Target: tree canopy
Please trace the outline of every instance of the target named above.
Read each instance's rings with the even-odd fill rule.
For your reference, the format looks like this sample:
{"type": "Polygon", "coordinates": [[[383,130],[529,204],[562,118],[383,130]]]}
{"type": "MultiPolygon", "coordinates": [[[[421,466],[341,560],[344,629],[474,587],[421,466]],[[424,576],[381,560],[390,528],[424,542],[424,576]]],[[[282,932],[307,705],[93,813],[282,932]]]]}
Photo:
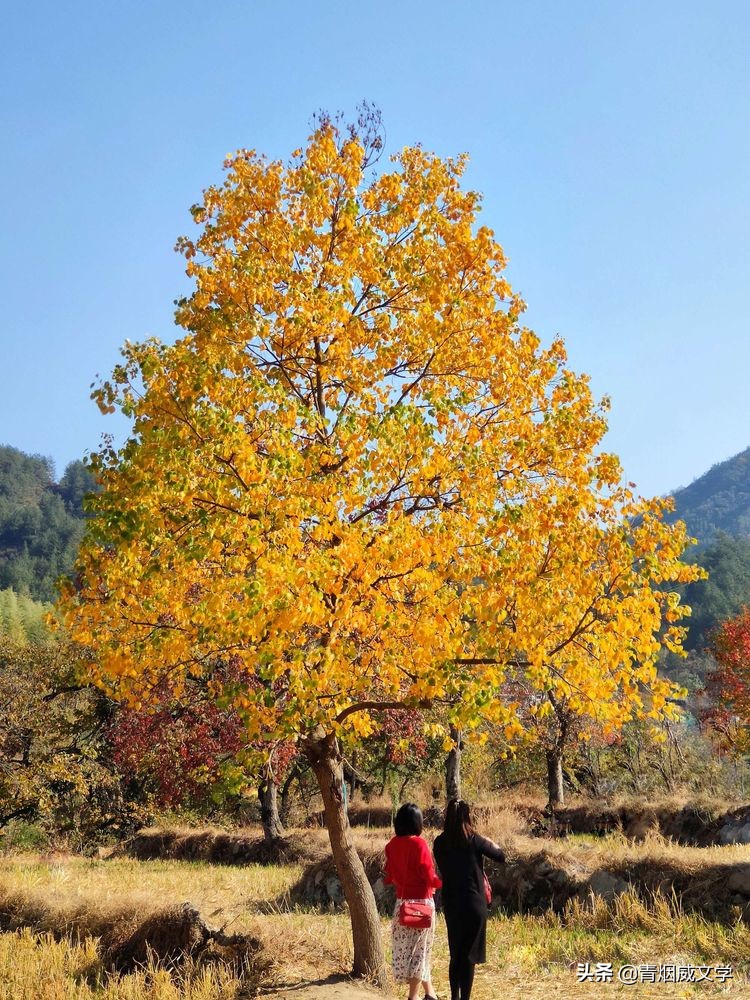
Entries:
{"type": "Polygon", "coordinates": [[[490,228],[478,224],[479,195],[460,186],[466,158],[442,159],[418,147],[404,148],[379,175],[372,168],[382,146],[377,116],[367,113],[349,131],[325,118],[287,166],[244,149],[228,159],[224,184],[208,188],[192,213],[200,233],[178,241],[195,289],[176,309],[182,335],[170,346],[154,340],[124,346],[122,362],[94,394],[104,412],[119,408],[133,420],[131,437],[119,451],[105,446],[92,462],[102,487],[63,610],[72,636],[91,649],[91,674],[117,696],[138,704],[168,683],[177,698],[190,677],[202,676],[219,701],[237,708],[255,745],[299,738],[318,777],[335,857],[354,924],[355,971],[381,975],[383,960],[374,902],[342,810],[339,734],[364,738],[374,730],[373,712],[386,708],[444,706],[443,718],[470,730],[484,717],[503,727],[509,741],[523,726],[514,702],[502,696],[507,679],[520,675],[538,694],[532,710],[543,716],[560,703],[615,727],[639,713],[657,716],[666,710],[672,687],[655,676],[660,642],[679,649],[681,608],[671,583],[691,580],[698,571],[681,563],[685,526],[663,523],[663,501],[639,502],[622,483],[619,462],[601,450],[606,406],[593,400],[587,377],[571,371],[559,339],[546,346],[520,322],[524,304],[504,278],[505,257],[490,228]]]}
{"type": "Polygon", "coordinates": [[[476,226],[479,196],[460,187],[464,158],[443,160],[415,146],[396,155],[394,169],[371,178],[367,169],[380,140],[366,131],[342,135],[325,121],[287,167],[244,150],[229,160],[224,186],[209,188],[192,213],[202,232],[178,242],[196,289],[176,311],[185,335],[171,346],[152,340],[125,346],[123,363],[96,394],[104,410],[120,407],[134,418],[133,436],[119,453],[105,448],[94,461],[103,489],[81,561],[82,590],[68,605],[70,627],[83,640],[99,639],[97,671],[137,701],[167,672],[178,688],[185,672],[206,672],[218,658],[229,658],[246,676],[234,697],[245,711],[250,736],[301,732],[318,723],[369,732],[368,705],[446,699],[469,721],[480,709],[514,725],[512,708],[493,696],[510,664],[521,664],[542,688],[564,673],[567,696],[602,702],[612,690],[651,680],[662,614],[676,619],[675,602],[650,584],[685,576],[678,558],[685,532],[660,523],[658,504],[638,506],[620,482],[618,461],[597,451],[606,425],[586,378],[569,370],[561,341],[546,347],[518,321],[523,305],[503,277],[504,255],[488,227],[476,226]],[[623,526],[639,512],[638,528],[623,526]]]}
{"type": "Polygon", "coordinates": [[[734,617],[727,620],[713,633],[711,648],[716,661],[715,668],[707,673],[705,693],[709,696],[709,704],[705,706],[700,719],[715,738],[718,745],[722,750],[738,756],[750,753],[750,607],[745,606],[734,617]]]}
{"type": "Polygon", "coordinates": [[[721,622],[737,614],[743,606],[750,602],[750,538],[733,537],[720,533],[712,543],[696,554],[696,558],[708,574],[708,578],[690,583],[683,590],[683,600],[692,609],[685,649],[700,649],[710,642],[710,633],[721,622]]]}

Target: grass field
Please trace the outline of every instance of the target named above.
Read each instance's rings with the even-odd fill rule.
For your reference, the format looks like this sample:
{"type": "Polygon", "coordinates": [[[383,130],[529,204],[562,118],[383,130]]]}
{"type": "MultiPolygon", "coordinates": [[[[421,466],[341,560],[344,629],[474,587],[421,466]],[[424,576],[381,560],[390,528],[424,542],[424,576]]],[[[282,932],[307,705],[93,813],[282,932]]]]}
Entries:
{"type": "MultiPolygon", "coordinates": [[[[241,1000],[256,994],[255,986],[221,969],[192,969],[177,977],[157,969],[114,978],[105,974],[94,939],[85,935],[116,915],[124,905],[145,914],[167,904],[190,900],[209,924],[258,936],[272,965],[260,992],[306,998],[302,985],[348,971],[350,956],[348,916],[289,907],[284,895],[300,875],[300,865],[228,867],[193,862],[109,860],[24,855],[0,858],[0,912],[11,898],[30,900],[52,928],[64,926],[70,913],[78,914],[77,932],[58,940],[23,929],[0,935],[0,1000],[85,1000],[117,998],[132,1000],[241,1000]]],[[[648,906],[626,894],[613,905],[573,906],[563,918],[549,913],[541,916],[493,916],[488,927],[488,963],[477,971],[474,1000],[589,997],[704,997],[725,995],[750,998],[750,928],[741,921],[728,926],[679,912],[664,898],[648,906]],[[733,978],[722,985],[714,982],[628,985],[615,981],[618,967],[625,965],[657,965],[732,966],[733,978]],[[615,982],[576,982],[578,962],[612,962],[615,982]]],[[[447,996],[447,942],[442,917],[438,924],[434,963],[436,985],[442,997],[447,996]]],[[[614,838],[610,844],[567,846],[582,853],[632,850],[614,838]]],[[[747,860],[748,849],[728,848],[727,858],[747,860]]],[[[717,848],[703,853],[715,857],[726,852],[717,848]]],[[[384,941],[388,942],[388,920],[383,920],[384,941]]],[[[370,846],[375,838],[372,830],[365,838],[370,846]]]]}

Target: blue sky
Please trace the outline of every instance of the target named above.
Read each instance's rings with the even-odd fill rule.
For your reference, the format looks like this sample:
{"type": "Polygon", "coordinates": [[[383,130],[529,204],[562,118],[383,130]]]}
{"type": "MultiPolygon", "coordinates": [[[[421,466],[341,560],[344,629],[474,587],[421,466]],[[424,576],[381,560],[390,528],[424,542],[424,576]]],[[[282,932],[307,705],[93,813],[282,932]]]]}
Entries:
{"type": "Polygon", "coordinates": [[[468,184],[484,193],[483,222],[492,226],[510,259],[509,278],[529,303],[527,321],[546,340],[562,334],[574,367],[591,373],[595,391],[613,398],[607,447],[620,455],[627,475],[647,494],[668,492],[750,444],[750,326],[747,303],[750,260],[750,8],[741,2],[502,2],[275,0],[35,3],[6,8],[0,51],[2,110],[0,294],[0,442],[52,456],[58,468],[96,446],[103,431],[122,431],[113,418],[102,418],[89,398],[89,383],[112,368],[123,340],[172,336],[173,300],[187,288],[180,259],[172,249],[177,236],[192,229],[188,209],[206,185],[220,179],[223,156],[242,145],[284,158],[305,139],[315,109],[352,111],[364,97],[383,109],[388,152],[418,141],[442,154],[471,153],[468,184]]]}

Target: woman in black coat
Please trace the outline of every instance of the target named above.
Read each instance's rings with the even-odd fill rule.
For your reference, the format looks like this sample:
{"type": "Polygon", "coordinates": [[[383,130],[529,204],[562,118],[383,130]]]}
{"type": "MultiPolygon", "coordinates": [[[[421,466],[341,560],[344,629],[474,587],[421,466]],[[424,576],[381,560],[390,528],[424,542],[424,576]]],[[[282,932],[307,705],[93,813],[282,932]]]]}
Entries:
{"type": "Polygon", "coordinates": [[[503,852],[495,843],[480,836],[474,830],[468,804],[460,799],[451,799],[447,806],[443,831],[434,841],[433,852],[443,882],[442,899],[448,934],[450,956],[449,975],[452,1000],[470,1000],[475,964],[486,962],[486,927],[488,907],[484,883],[483,856],[502,863],[505,859],[503,852]]]}

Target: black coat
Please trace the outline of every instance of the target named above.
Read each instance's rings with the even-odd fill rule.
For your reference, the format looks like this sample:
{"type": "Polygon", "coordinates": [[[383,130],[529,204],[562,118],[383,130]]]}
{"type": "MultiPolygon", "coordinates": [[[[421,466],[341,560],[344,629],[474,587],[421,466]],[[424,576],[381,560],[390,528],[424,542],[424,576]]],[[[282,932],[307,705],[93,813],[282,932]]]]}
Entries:
{"type": "Polygon", "coordinates": [[[442,893],[442,903],[446,921],[451,958],[464,958],[473,963],[486,962],[486,925],[488,910],[484,887],[483,868],[483,856],[502,863],[505,859],[503,851],[484,838],[476,834],[472,835],[465,845],[452,845],[447,842],[444,834],[440,834],[434,841],[433,852],[443,882],[442,893]]]}

